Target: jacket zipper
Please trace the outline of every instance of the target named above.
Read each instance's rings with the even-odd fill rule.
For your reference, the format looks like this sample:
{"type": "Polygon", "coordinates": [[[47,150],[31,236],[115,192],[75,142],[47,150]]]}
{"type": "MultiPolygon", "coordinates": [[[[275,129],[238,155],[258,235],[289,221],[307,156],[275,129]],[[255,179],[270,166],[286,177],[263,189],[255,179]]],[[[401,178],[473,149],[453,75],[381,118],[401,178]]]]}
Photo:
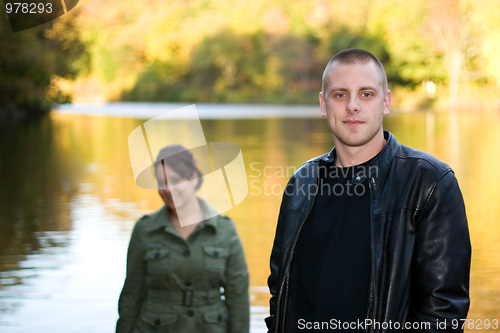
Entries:
{"type": "MultiPolygon", "coordinates": [[[[302,221],[293,244],[291,251],[290,257],[287,264],[285,271],[286,272],[285,277],[281,284],[277,302],[276,321],[275,331],[278,333],[278,326],[280,318],[279,318],[281,298],[285,281],[287,281],[287,293],[288,291],[289,271],[290,269],[295,247],[301,230],[314,204],[315,198],[317,193],[319,189],[319,182],[320,178],[319,173],[319,169],[318,171],[317,184],[317,188],[316,192],[313,197],[311,204],[307,213],[302,221]]],[[[285,323],[281,326],[283,327],[285,323]]]]}
{"type": "MultiPolygon", "coordinates": [[[[375,265],[374,246],[373,241],[370,248],[371,249],[372,265],[372,276],[374,296],[374,303],[373,310],[371,316],[372,322],[374,322],[377,308],[377,292],[375,274],[375,265]]],[[[370,201],[370,224],[372,224],[373,218],[373,196],[375,191],[376,183],[375,185],[375,180],[374,178],[370,178],[370,189],[371,187],[370,196],[371,200],[370,201]]],[[[374,332],[374,326],[372,323],[370,330],[370,332],[374,332]]],[[[373,225],[371,225],[371,229],[373,229],[373,225]]],[[[375,231],[371,230],[371,234],[375,231]]]]}

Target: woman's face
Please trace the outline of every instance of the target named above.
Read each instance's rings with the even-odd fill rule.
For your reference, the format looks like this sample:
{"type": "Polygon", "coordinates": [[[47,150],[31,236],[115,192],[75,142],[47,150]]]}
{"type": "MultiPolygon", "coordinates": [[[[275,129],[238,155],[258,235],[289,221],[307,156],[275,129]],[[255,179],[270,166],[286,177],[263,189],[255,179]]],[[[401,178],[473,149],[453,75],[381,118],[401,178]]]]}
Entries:
{"type": "Polygon", "coordinates": [[[182,177],[171,168],[165,164],[165,170],[163,170],[162,166],[157,167],[157,175],[161,175],[166,174],[166,177],[161,176],[160,179],[166,178],[165,185],[161,184],[158,192],[165,204],[172,210],[178,210],[185,206],[189,201],[195,199],[196,186],[198,182],[198,178],[192,179],[187,179],[182,177]]]}

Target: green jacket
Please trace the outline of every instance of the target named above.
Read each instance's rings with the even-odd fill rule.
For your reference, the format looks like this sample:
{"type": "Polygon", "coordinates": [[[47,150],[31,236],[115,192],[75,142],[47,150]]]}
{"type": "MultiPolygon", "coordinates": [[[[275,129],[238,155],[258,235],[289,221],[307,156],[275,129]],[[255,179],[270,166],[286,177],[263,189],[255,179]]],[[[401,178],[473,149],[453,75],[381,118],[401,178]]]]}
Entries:
{"type": "MultiPolygon", "coordinates": [[[[198,333],[249,333],[249,277],[242,246],[233,221],[228,217],[220,215],[204,220],[186,240],[182,237],[168,220],[167,210],[164,205],[160,210],[150,215],[143,216],[136,224],[133,230],[128,250],[126,279],[119,300],[119,317],[116,329],[117,333],[155,332],[198,333]]],[[[200,199],[200,205],[205,213],[214,211],[207,203],[200,199]]]]}

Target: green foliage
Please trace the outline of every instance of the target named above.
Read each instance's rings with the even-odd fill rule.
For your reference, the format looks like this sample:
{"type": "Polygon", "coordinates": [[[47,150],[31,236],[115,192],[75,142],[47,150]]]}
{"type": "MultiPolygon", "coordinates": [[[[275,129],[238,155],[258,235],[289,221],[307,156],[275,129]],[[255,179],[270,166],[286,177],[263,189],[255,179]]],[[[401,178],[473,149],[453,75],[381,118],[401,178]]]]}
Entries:
{"type": "Polygon", "coordinates": [[[259,31],[252,34],[237,34],[231,31],[225,30],[215,35],[204,38],[191,53],[188,66],[189,70],[185,73],[175,73],[175,66],[167,62],[154,61],[142,72],[133,88],[122,94],[122,100],[146,100],[157,101],[161,100],[203,102],[241,102],[264,103],[294,103],[315,102],[320,88],[321,74],[325,62],[317,59],[314,54],[318,41],[313,38],[300,38],[288,35],[274,35],[259,31]]]}
{"type": "Polygon", "coordinates": [[[61,20],[56,23],[40,26],[13,34],[7,21],[3,20],[0,24],[0,44],[2,48],[0,55],[0,119],[16,119],[42,115],[49,110],[56,103],[70,102],[69,96],[64,94],[54,84],[54,77],[73,78],[86,67],[85,62],[80,56],[84,51],[83,44],[79,42],[70,22],[61,20]]]}
{"type": "Polygon", "coordinates": [[[410,86],[417,86],[427,79],[436,82],[442,82],[446,76],[442,54],[434,50],[431,43],[424,37],[423,28],[424,21],[427,16],[429,0],[410,0],[402,2],[397,0],[389,0],[385,1],[379,0],[373,7],[368,24],[368,28],[372,34],[382,37],[391,59],[391,65],[388,69],[388,76],[394,80],[396,84],[410,86]]]}
{"type": "Polygon", "coordinates": [[[69,100],[57,88],[58,78],[77,79],[78,85],[65,90],[83,99],[97,93],[105,100],[276,103],[316,103],[324,67],[330,58],[340,50],[353,47],[367,49],[376,55],[385,66],[391,88],[402,87],[411,91],[420,89],[429,80],[438,85],[438,92],[449,90],[449,94],[457,94],[459,85],[465,86],[470,83],[480,86],[499,82],[498,44],[500,33],[498,22],[499,5],[486,0],[481,0],[481,6],[475,6],[472,0],[312,0],[271,0],[242,1],[229,4],[222,0],[175,0],[142,2],[123,0],[118,4],[111,0],[88,0],[75,11],[44,26],[12,35],[8,27],[1,26],[0,39],[5,51],[0,56],[0,99],[4,109],[48,109],[52,103],[69,100]]]}

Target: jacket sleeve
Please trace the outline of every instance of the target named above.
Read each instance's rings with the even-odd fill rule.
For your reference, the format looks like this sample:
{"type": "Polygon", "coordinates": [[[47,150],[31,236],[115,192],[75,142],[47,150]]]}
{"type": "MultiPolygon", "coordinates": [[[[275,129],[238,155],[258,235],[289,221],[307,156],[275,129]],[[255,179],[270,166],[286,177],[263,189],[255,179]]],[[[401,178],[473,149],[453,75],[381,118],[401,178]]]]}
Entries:
{"type": "Polygon", "coordinates": [[[275,237],[270,258],[270,270],[271,272],[268,278],[268,285],[271,296],[270,301],[270,315],[265,320],[269,333],[274,333],[276,325],[275,321],[277,312],[277,298],[280,286],[279,276],[283,275],[279,272],[280,263],[282,260],[282,249],[283,227],[286,223],[286,207],[287,193],[292,193],[293,187],[293,175],[285,188],[285,192],[282,201],[278,218],[275,237]]]}
{"type": "Polygon", "coordinates": [[[225,298],[229,313],[229,328],[228,332],[233,333],[249,333],[250,312],[249,305],[249,275],[242,245],[233,222],[234,221],[230,220],[233,229],[229,241],[229,255],[227,259],[226,276],[226,282],[224,286],[224,290],[225,298]]]}
{"type": "Polygon", "coordinates": [[[469,307],[469,284],[471,248],[464,202],[456,178],[450,169],[442,176],[431,190],[423,209],[421,217],[417,220],[416,229],[416,241],[412,267],[412,284],[409,320],[415,323],[430,323],[431,329],[419,329],[418,332],[428,332],[449,331],[462,332],[460,319],[466,319],[469,307]]]}
{"type": "Polygon", "coordinates": [[[144,252],[141,239],[141,229],[142,224],[140,219],[134,227],[128,249],[127,260],[126,279],[119,299],[118,306],[119,317],[116,328],[116,333],[131,333],[133,330],[141,307],[143,295],[144,285],[145,271],[144,252]]]}

